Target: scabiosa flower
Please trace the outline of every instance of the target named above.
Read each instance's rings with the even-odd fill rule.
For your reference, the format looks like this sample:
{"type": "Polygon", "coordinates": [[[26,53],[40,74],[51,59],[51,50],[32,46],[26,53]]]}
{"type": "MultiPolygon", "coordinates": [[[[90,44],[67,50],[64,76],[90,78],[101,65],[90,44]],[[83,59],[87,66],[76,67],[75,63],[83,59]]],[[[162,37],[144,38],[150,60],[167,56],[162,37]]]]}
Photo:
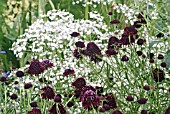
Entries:
{"type": "Polygon", "coordinates": [[[150,63],[154,63],[154,59],[152,58],[150,59],[149,60],[150,63]]]}
{"type": "Polygon", "coordinates": [[[47,86],[39,90],[42,91],[42,95],[41,93],[42,99],[54,99],[55,94],[53,88],[49,86],[47,86]]]}
{"type": "Polygon", "coordinates": [[[141,114],[147,114],[147,110],[143,110],[142,109],[141,114]]]}
{"type": "Polygon", "coordinates": [[[112,55],[117,55],[118,54],[117,51],[113,50],[115,49],[110,48],[109,49],[105,51],[106,55],[109,57],[112,55]]]}
{"type": "Polygon", "coordinates": [[[62,98],[60,94],[56,95],[55,94],[54,101],[55,102],[59,102],[57,103],[61,102],[61,98],[62,98]]]}
{"type": "Polygon", "coordinates": [[[154,57],[154,53],[150,53],[150,59],[154,57]]]}
{"type": "Polygon", "coordinates": [[[143,39],[138,39],[137,44],[139,45],[143,45],[144,41],[143,39]]]}
{"type": "Polygon", "coordinates": [[[82,102],[82,106],[86,109],[90,109],[89,110],[93,108],[91,107],[97,108],[100,104],[100,97],[92,90],[87,90],[81,95],[80,100],[82,102]]]}
{"type": "Polygon", "coordinates": [[[129,101],[133,101],[135,99],[133,97],[129,95],[130,96],[127,96],[126,100],[129,101]]]}
{"type": "Polygon", "coordinates": [[[109,105],[111,109],[117,108],[116,100],[115,99],[113,95],[107,95],[106,100],[108,101],[106,101],[108,105],[109,105]]]}
{"type": "Polygon", "coordinates": [[[86,82],[84,78],[80,77],[81,78],[77,78],[72,84],[72,86],[75,86],[75,88],[81,90],[86,84],[86,82]]]}
{"type": "Polygon", "coordinates": [[[123,114],[120,110],[116,110],[111,114],[123,114]]]}
{"type": "Polygon", "coordinates": [[[79,98],[81,94],[81,90],[76,90],[74,91],[75,95],[73,95],[77,98],[79,98]]]}
{"type": "Polygon", "coordinates": [[[147,85],[146,84],[143,88],[148,91],[150,90],[150,87],[147,85]]]}
{"type": "Polygon", "coordinates": [[[79,49],[75,49],[73,52],[73,56],[77,59],[83,58],[82,57],[79,51],[77,50],[79,49]]]}
{"type": "Polygon", "coordinates": [[[138,56],[141,56],[142,55],[142,51],[138,51],[136,52],[138,56]]]}
{"type": "Polygon", "coordinates": [[[165,57],[161,54],[158,54],[158,59],[163,59],[165,57]]]}
{"type": "Polygon", "coordinates": [[[38,108],[32,108],[32,110],[27,113],[29,114],[41,114],[41,110],[38,108]]]}
{"type": "Polygon", "coordinates": [[[108,12],[108,15],[113,15],[113,12],[109,11],[111,12],[108,12]]]}
{"type": "Polygon", "coordinates": [[[74,70],[70,69],[65,69],[64,73],[62,74],[65,76],[71,75],[69,74],[75,75],[74,72],[75,74],[74,70]]]}
{"type": "Polygon", "coordinates": [[[121,59],[121,61],[128,61],[129,59],[125,54],[121,59]]]}
{"type": "Polygon", "coordinates": [[[14,100],[18,98],[19,97],[15,94],[13,94],[9,97],[13,100],[14,100]]]}
{"type": "Polygon", "coordinates": [[[6,77],[4,76],[3,75],[0,79],[1,82],[5,82],[6,81],[6,77]]]}
{"type": "Polygon", "coordinates": [[[30,106],[33,107],[37,107],[37,103],[38,102],[34,101],[30,103],[30,106]]]}
{"type": "Polygon", "coordinates": [[[23,77],[24,76],[24,72],[20,71],[17,71],[16,74],[17,77],[23,77]]]}
{"type": "Polygon", "coordinates": [[[70,107],[74,106],[74,103],[71,101],[70,100],[67,104],[68,107],[70,107]]]}
{"type": "Polygon", "coordinates": [[[103,108],[100,108],[99,112],[105,112],[106,111],[105,108],[101,107],[103,108]]]}
{"type": "Polygon", "coordinates": [[[28,89],[32,87],[33,86],[32,83],[27,83],[24,85],[24,89],[28,89]]]}
{"type": "Polygon", "coordinates": [[[60,113],[61,114],[66,114],[66,110],[64,108],[62,104],[58,104],[58,108],[57,109],[56,109],[56,103],[50,108],[49,113],[50,114],[58,114],[58,112],[60,113]],[[57,110],[58,109],[60,110],[58,111],[57,110]]]}
{"type": "Polygon", "coordinates": [[[139,13],[137,17],[138,19],[142,19],[143,17],[142,13],[139,13]]]}
{"type": "Polygon", "coordinates": [[[130,36],[138,34],[137,33],[137,31],[134,26],[128,26],[130,27],[125,27],[124,32],[125,34],[129,36],[130,34],[130,36]]]}
{"type": "Polygon", "coordinates": [[[80,41],[79,41],[75,43],[76,47],[79,48],[84,48],[85,46],[84,42],[80,41]]]}
{"type": "Polygon", "coordinates": [[[77,32],[74,32],[70,34],[72,37],[77,37],[81,35],[77,32]]]}
{"type": "Polygon", "coordinates": [[[110,110],[110,106],[108,104],[104,104],[103,107],[106,111],[109,110],[110,110]]]}
{"type": "Polygon", "coordinates": [[[164,37],[164,34],[163,33],[159,33],[155,36],[158,38],[164,37]]]}
{"type": "Polygon", "coordinates": [[[161,67],[165,68],[166,66],[166,62],[162,62],[161,65],[161,67]]]}
{"type": "Polygon", "coordinates": [[[50,62],[50,60],[44,60],[41,62],[45,69],[52,68],[53,67],[53,63],[50,62]]]}
{"type": "Polygon", "coordinates": [[[140,104],[146,104],[147,100],[148,99],[142,98],[140,98],[137,102],[140,104]]]}
{"type": "Polygon", "coordinates": [[[130,35],[130,39],[128,35],[124,33],[123,35],[122,33],[122,36],[119,42],[121,42],[122,45],[129,45],[135,42],[135,40],[132,35],[131,37],[130,35]]]}
{"type": "Polygon", "coordinates": [[[113,36],[111,38],[110,36],[108,43],[108,48],[107,46],[108,49],[113,48],[114,48],[117,43],[118,45],[119,39],[113,36]]]}
{"type": "Polygon", "coordinates": [[[112,24],[119,24],[121,22],[118,20],[113,20],[109,23],[112,24]]]}
{"type": "Polygon", "coordinates": [[[40,60],[34,60],[32,61],[31,61],[28,71],[28,73],[33,75],[33,74],[37,75],[43,73],[45,69],[45,68],[41,62],[38,61],[40,60]]]}
{"type": "Polygon", "coordinates": [[[153,80],[154,78],[155,82],[160,82],[164,80],[165,79],[164,75],[165,77],[165,74],[163,70],[156,68],[152,71],[153,80]]]}

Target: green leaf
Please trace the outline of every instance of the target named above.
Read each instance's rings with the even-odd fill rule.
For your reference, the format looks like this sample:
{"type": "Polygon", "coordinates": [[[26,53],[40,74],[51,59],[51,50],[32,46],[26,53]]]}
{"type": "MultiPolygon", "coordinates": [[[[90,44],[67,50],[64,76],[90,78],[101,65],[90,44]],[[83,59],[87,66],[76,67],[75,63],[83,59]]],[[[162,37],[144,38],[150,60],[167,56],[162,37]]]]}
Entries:
{"type": "Polygon", "coordinates": [[[149,46],[150,48],[154,46],[152,45],[162,42],[161,40],[153,40],[155,41],[151,41],[149,44],[149,46]]]}
{"type": "Polygon", "coordinates": [[[7,34],[3,36],[10,40],[14,41],[15,40],[15,36],[14,38],[11,34],[7,34]]]}

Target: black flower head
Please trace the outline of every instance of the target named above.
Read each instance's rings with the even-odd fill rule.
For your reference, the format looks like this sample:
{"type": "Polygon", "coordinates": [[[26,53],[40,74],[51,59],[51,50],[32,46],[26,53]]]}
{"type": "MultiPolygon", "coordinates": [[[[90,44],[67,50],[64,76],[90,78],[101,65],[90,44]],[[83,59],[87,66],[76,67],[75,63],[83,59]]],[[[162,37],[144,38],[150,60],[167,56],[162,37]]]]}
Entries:
{"type": "Polygon", "coordinates": [[[139,45],[143,45],[144,41],[143,39],[138,39],[137,44],[139,45]]]}
{"type": "Polygon", "coordinates": [[[142,19],[143,18],[143,14],[141,13],[139,13],[137,17],[138,19],[142,19]]]}
{"type": "Polygon", "coordinates": [[[106,101],[108,105],[109,105],[111,109],[117,108],[117,106],[116,101],[113,95],[107,95],[106,98],[107,101],[106,101]]]}
{"type": "Polygon", "coordinates": [[[111,114],[123,114],[120,110],[116,110],[111,114]]]}
{"type": "Polygon", "coordinates": [[[138,56],[141,56],[143,54],[142,51],[138,51],[136,52],[138,56]]]}
{"type": "Polygon", "coordinates": [[[143,110],[142,109],[141,114],[148,114],[147,111],[148,110],[143,110]]]}
{"type": "Polygon", "coordinates": [[[29,114],[41,114],[41,110],[38,108],[32,108],[32,110],[27,113],[29,114]]]}
{"type": "Polygon", "coordinates": [[[113,50],[115,49],[110,48],[109,49],[105,51],[106,55],[109,57],[111,57],[111,55],[117,55],[118,54],[117,51],[113,50]]]}
{"type": "Polygon", "coordinates": [[[17,71],[16,74],[17,77],[23,77],[24,76],[24,72],[20,71],[17,71]]]}
{"type": "Polygon", "coordinates": [[[54,102],[59,102],[57,103],[61,102],[61,98],[62,98],[60,94],[56,94],[58,95],[55,95],[54,100],[54,102]]]}
{"type": "Polygon", "coordinates": [[[6,77],[4,76],[3,75],[0,79],[1,82],[5,82],[6,81],[6,77]]]}
{"type": "Polygon", "coordinates": [[[53,67],[53,63],[50,62],[50,60],[44,60],[41,62],[45,69],[52,68],[53,67]]]}
{"type": "Polygon", "coordinates": [[[170,106],[165,110],[165,114],[170,114],[170,106]]]}
{"type": "Polygon", "coordinates": [[[126,97],[126,100],[129,101],[133,101],[135,99],[133,97],[129,95],[129,96],[126,97]]]}
{"type": "Polygon", "coordinates": [[[128,61],[129,59],[125,54],[121,59],[121,61],[128,61]]]}
{"type": "Polygon", "coordinates": [[[164,80],[165,79],[164,75],[165,77],[165,74],[163,70],[156,68],[152,71],[153,80],[154,78],[155,82],[160,82],[164,80]]]}
{"type": "Polygon", "coordinates": [[[165,68],[167,66],[166,62],[162,62],[161,65],[161,67],[165,68]]]}
{"type": "Polygon", "coordinates": [[[135,42],[135,38],[134,40],[133,36],[130,36],[130,39],[128,35],[124,33],[123,35],[122,33],[122,36],[119,42],[123,45],[129,45],[135,42]]]}
{"type": "Polygon", "coordinates": [[[30,103],[30,106],[33,107],[37,107],[37,103],[38,102],[34,101],[30,103]]]}
{"type": "Polygon", "coordinates": [[[112,24],[119,24],[121,22],[118,20],[113,20],[109,23],[112,24]]]}
{"type": "Polygon", "coordinates": [[[163,59],[165,57],[161,54],[158,54],[158,59],[163,59]]]}
{"type": "Polygon", "coordinates": [[[28,73],[33,75],[33,74],[37,75],[43,73],[45,69],[45,68],[42,63],[37,60],[32,60],[34,61],[31,61],[28,71],[28,73]]]}
{"type": "Polygon", "coordinates": [[[108,15],[113,15],[113,12],[109,11],[111,12],[108,12],[108,15]]]}
{"type": "Polygon", "coordinates": [[[140,28],[142,26],[141,21],[135,21],[134,24],[135,29],[136,28],[140,28]]]}
{"type": "Polygon", "coordinates": [[[86,109],[92,110],[91,109],[93,108],[91,107],[97,108],[100,104],[100,99],[98,95],[92,90],[87,90],[81,95],[80,100],[82,102],[82,106],[86,109]]]}
{"type": "Polygon", "coordinates": [[[150,87],[147,85],[146,84],[143,88],[148,91],[150,90],[150,87]]]}
{"type": "Polygon", "coordinates": [[[70,107],[74,106],[74,103],[71,101],[70,100],[67,104],[68,107],[70,107]]]}
{"type": "Polygon", "coordinates": [[[13,100],[14,100],[18,98],[19,97],[15,94],[13,94],[9,97],[13,100]]]}
{"type": "Polygon", "coordinates": [[[125,34],[129,36],[130,34],[130,36],[135,35],[137,35],[137,29],[136,31],[135,26],[128,26],[130,27],[125,27],[124,32],[125,34]]]}
{"type": "Polygon", "coordinates": [[[76,47],[79,48],[84,48],[85,46],[84,42],[80,41],[79,41],[75,43],[76,47]]]}
{"type": "Polygon", "coordinates": [[[103,107],[106,111],[109,110],[110,110],[110,106],[109,105],[105,103],[104,105],[103,103],[103,107]]]}
{"type": "Polygon", "coordinates": [[[42,95],[41,93],[42,99],[54,99],[55,94],[53,88],[49,86],[47,86],[39,90],[42,91],[42,95]]]}
{"type": "Polygon", "coordinates": [[[72,84],[72,86],[75,86],[75,88],[81,90],[86,84],[86,82],[84,78],[80,77],[81,78],[77,78],[72,84]]]}
{"type": "Polygon", "coordinates": [[[83,58],[82,57],[79,51],[77,50],[79,49],[75,49],[73,52],[73,56],[77,59],[83,58]]]}
{"type": "Polygon", "coordinates": [[[146,104],[147,100],[148,99],[142,98],[140,98],[137,102],[140,104],[146,104]]]}
{"type": "Polygon", "coordinates": [[[106,111],[105,108],[101,107],[103,108],[100,108],[99,112],[105,112],[106,111]]]}
{"type": "Polygon", "coordinates": [[[162,33],[160,33],[155,36],[158,38],[164,37],[164,34],[162,33]]]}
{"type": "Polygon", "coordinates": [[[28,89],[32,87],[33,86],[32,83],[27,83],[24,85],[24,89],[28,89]]]}
{"type": "Polygon", "coordinates": [[[58,114],[59,111],[59,114],[66,114],[66,110],[65,110],[63,105],[62,104],[58,104],[58,107],[56,107],[56,102],[49,110],[49,114],[58,114]],[[58,109],[60,110],[57,110],[58,109]]]}
{"type": "Polygon", "coordinates": [[[91,90],[95,92],[96,92],[96,89],[94,87],[90,86],[84,86],[81,91],[83,95],[87,90],[91,90]]]}
{"type": "Polygon", "coordinates": [[[110,36],[108,43],[108,48],[107,46],[108,50],[110,48],[115,48],[115,45],[118,44],[119,40],[119,39],[113,36],[111,38],[110,36]]]}
{"type": "Polygon", "coordinates": [[[150,59],[154,57],[154,53],[150,53],[149,56],[150,54],[150,59]]]}
{"type": "Polygon", "coordinates": [[[77,37],[81,35],[77,32],[74,32],[70,34],[72,37],[77,37]]]}
{"type": "Polygon", "coordinates": [[[74,70],[70,69],[65,69],[64,73],[62,74],[65,76],[71,75],[69,74],[75,75],[74,72],[75,74],[74,70]]]}
{"type": "Polygon", "coordinates": [[[77,98],[79,98],[81,94],[81,90],[77,90],[77,89],[74,91],[75,95],[73,95],[77,98]]]}

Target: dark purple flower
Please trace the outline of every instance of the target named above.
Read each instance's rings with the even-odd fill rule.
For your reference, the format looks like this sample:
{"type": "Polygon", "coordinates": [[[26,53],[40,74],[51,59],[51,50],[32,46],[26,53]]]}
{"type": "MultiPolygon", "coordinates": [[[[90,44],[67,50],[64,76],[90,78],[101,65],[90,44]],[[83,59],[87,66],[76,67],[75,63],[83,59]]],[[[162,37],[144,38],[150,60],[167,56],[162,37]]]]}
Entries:
{"type": "Polygon", "coordinates": [[[105,112],[106,111],[105,108],[101,107],[103,108],[100,108],[99,112],[105,112]]]}
{"type": "Polygon", "coordinates": [[[85,46],[84,42],[80,41],[79,41],[75,43],[76,47],[79,48],[84,48],[85,46]]]}
{"type": "Polygon", "coordinates": [[[33,107],[37,107],[37,103],[38,102],[34,101],[30,103],[30,106],[33,107]]]}
{"type": "Polygon", "coordinates": [[[108,43],[108,48],[107,46],[108,49],[113,48],[111,49],[115,48],[115,45],[118,44],[119,40],[119,39],[113,36],[111,38],[110,36],[108,43]]]}
{"type": "Polygon", "coordinates": [[[161,54],[158,54],[158,59],[163,59],[165,57],[161,54]]]}
{"type": "Polygon", "coordinates": [[[113,12],[109,11],[111,12],[108,12],[108,15],[113,15],[113,12]]]}
{"type": "Polygon", "coordinates": [[[121,61],[128,61],[129,59],[125,54],[121,59],[121,61]]]}
{"type": "Polygon", "coordinates": [[[28,89],[32,87],[33,86],[32,83],[27,83],[24,85],[24,89],[28,89]]]}
{"type": "Polygon", "coordinates": [[[77,32],[74,32],[70,34],[72,37],[77,37],[81,35],[77,32]]]}
{"type": "Polygon", "coordinates": [[[44,72],[45,68],[41,62],[38,61],[40,60],[34,60],[32,61],[31,61],[28,71],[28,73],[34,75],[35,74],[36,75],[40,74],[44,72]]]}
{"type": "Polygon", "coordinates": [[[161,67],[165,68],[167,64],[165,63],[167,62],[162,62],[161,65],[161,67]]]}
{"type": "Polygon", "coordinates": [[[54,102],[58,102],[57,103],[61,102],[61,98],[62,98],[60,94],[56,95],[55,94],[54,101],[54,102]]]}
{"type": "Polygon", "coordinates": [[[113,95],[107,95],[106,100],[108,101],[106,101],[108,105],[109,105],[111,109],[117,108],[116,100],[115,99],[113,95]]]}
{"type": "Polygon", "coordinates": [[[121,22],[118,20],[113,20],[109,23],[112,24],[119,24],[121,22]]]}
{"type": "Polygon", "coordinates": [[[127,96],[126,100],[129,101],[133,101],[135,99],[133,97],[129,95],[130,96],[127,96]]]}
{"type": "Polygon", "coordinates": [[[5,82],[6,81],[6,77],[4,76],[3,75],[0,79],[1,82],[5,82]]]}
{"type": "Polygon", "coordinates": [[[123,114],[120,110],[116,110],[111,114],[123,114]]]}
{"type": "Polygon", "coordinates": [[[164,37],[164,34],[162,33],[160,33],[155,36],[158,38],[164,37]]]}
{"type": "Polygon", "coordinates": [[[44,60],[41,62],[45,69],[52,68],[53,67],[53,63],[50,62],[50,60],[44,60]]]}
{"type": "Polygon", "coordinates": [[[150,63],[154,63],[154,59],[152,58],[150,59],[149,60],[150,63]]]}
{"type": "Polygon", "coordinates": [[[122,36],[119,42],[123,45],[129,45],[136,42],[135,41],[135,40],[133,36],[130,36],[130,39],[129,36],[126,34],[122,34],[122,36]]]}
{"type": "Polygon", "coordinates": [[[142,51],[138,51],[136,52],[138,56],[141,56],[142,55],[142,51]]]}
{"type": "Polygon", "coordinates": [[[97,108],[100,104],[100,97],[94,92],[96,91],[90,90],[86,90],[80,97],[80,101],[82,102],[82,106],[86,109],[90,109],[89,110],[93,108],[91,107],[97,108]]]}
{"type": "Polygon", "coordinates": [[[138,19],[142,19],[143,18],[143,14],[141,13],[139,13],[137,17],[138,19]]]}
{"type": "Polygon", "coordinates": [[[55,94],[53,88],[49,86],[47,86],[39,90],[42,91],[42,95],[41,93],[42,99],[54,99],[55,94]]]}
{"type": "Polygon", "coordinates": [[[29,114],[41,114],[41,110],[38,108],[32,108],[32,110],[27,113],[29,114]]]}
{"type": "Polygon", "coordinates": [[[138,39],[137,44],[139,45],[143,45],[144,41],[143,39],[138,39]]]}
{"type": "Polygon", "coordinates": [[[13,100],[14,100],[18,98],[19,97],[15,94],[13,94],[9,97],[13,100]]]}
{"type": "Polygon", "coordinates": [[[17,71],[16,74],[17,77],[23,77],[24,76],[24,72],[20,71],[17,71]]]}
{"type": "Polygon", "coordinates": [[[124,32],[125,34],[129,36],[136,35],[137,33],[137,29],[136,31],[135,26],[128,26],[130,27],[125,27],[124,32]]]}
{"type": "Polygon", "coordinates": [[[15,81],[14,84],[16,85],[20,82],[17,81],[15,81]]]}
{"type": "Polygon", "coordinates": [[[70,100],[67,104],[68,107],[70,107],[74,106],[74,103],[71,101],[70,100]]]}
{"type": "Polygon", "coordinates": [[[142,98],[140,98],[137,102],[140,104],[146,104],[147,100],[148,99],[142,98]]]}
{"type": "Polygon", "coordinates": [[[148,91],[150,90],[150,87],[147,85],[146,84],[143,88],[148,91]]]}
{"type": "Polygon", "coordinates": [[[150,53],[150,59],[154,57],[154,53],[150,53]]]}
{"type": "Polygon", "coordinates": [[[47,82],[47,79],[43,77],[44,78],[41,78],[40,77],[39,82],[44,83],[42,82],[47,82]]]}
{"type": "Polygon", "coordinates": [[[170,106],[165,110],[165,114],[170,114],[170,106]]]}
{"type": "Polygon", "coordinates": [[[165,74],[163,70],[156,68],[152,71],[153,80],[154,78],[155,82],[160,82],[164,80],[165,79],[164,75],[165,77],[165,74]]]}
{"type": "Polygon", "coordinates": [[[76,89],[80,89],[81,90],[86,84],[86,82],[84,78],[80,77],[81,78],[77,78],[72,84],[73,87],[74,85],[76,89]]]}
{"type": "Polygon", "coordinates": [[[104,104],[103,107],[106,111],[109,110],[110,110],[110,106],[108,104],[104,104]]]}
{"type": "Polygon", "coordinates": [[[135,29],[136,28],[140,28],[142,26],[141,21],[135,21],[134,24],[135,29]]]}
{"type": "Polygon", "coordinates": [[[118,52],[111,48],[109,48],[109,49],[105,51],[106,55],[109,57],[111,57],[111,55],[117,55],[118,53],[118,52]]]}
{"type": "Polygon", "coordinates": [[[147,110],[143,110],[142,109],[141,114],[147,114],[147,110]]]}
{"type": "Polygon", "coordinates": [[[70,69],[65,69],[64,73],[62,74],[65,76],[71,75],[69,74],[75,75],[74,72],[75,74],[74,70],[70,69]]]}
{"type": "Polygon", "coordinates": [[[66,110],[64,108],[62,104],[58,104],[58,108],[57,108],[56,107],[56,103],[50,108],[49,113],[50,114],[58,114],[58,111],[60,113],[59,114],[66,114],[66,110]],[[57,110],[58,109],[59,109],[59,111],[57,110]]]}
{"type": "Polygon", "coordinates": [[[74,91],[75,95],[73,95],[77,98],[79,98],[81,94],[81,90],[76,90],[74,91]]]}
{"type": "Polygon", "coordinates": [[[82,57],[79,51],[77,50],[79,49],[75,49],[73,52],[73,56],[77,59],[83,58],[82,57]]]}

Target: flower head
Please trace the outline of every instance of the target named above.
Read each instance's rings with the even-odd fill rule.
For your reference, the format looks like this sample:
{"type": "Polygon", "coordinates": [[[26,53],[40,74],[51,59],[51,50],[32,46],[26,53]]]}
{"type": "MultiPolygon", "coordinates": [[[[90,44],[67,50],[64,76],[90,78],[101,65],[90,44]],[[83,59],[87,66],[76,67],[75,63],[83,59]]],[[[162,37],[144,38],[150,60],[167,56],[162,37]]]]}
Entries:
{"type": "Polygon", "coordinates": [[[130,36],[138,34],[137,33],[137,29],[136,31],[135,26],[127,26],[129,27],[125,27],[124,32],[125,34],[129,36],[130,34],[130,36]]]}
{"type": "Polygon", "coordinates": [[[70,69],[65,69],[64,73],[62,74],[65,76],[71,75],[69,74],[75,75],[74,72],[75,74],[74,70],[70,69]]]}
{"type": "Polygon", "coordinates": [[[72,37],[77,37],[81,35],[77,32],[74,32],[70,34],[72,37]]]}
{"type": "Polygon", "coordinates": [[[34,60],[32,61],[31,61],[28,71],[28,73],[33,75],[33,74],[37,75],[43,73],[45,69],[44,65],[40,62],[38,61],[40,60],[34,60]]]}
{"type": "Polygon", "coordinates": [[[53,67],[53,63],[50,62],[50,60],[44,60],[41,62],[42,64],[45,68],[46,69],[53,67]]]}
{"type": "Polygon", "coordinates": [[[163,70],[156,68],[152,71],[153,78],[155,81],[156,82],[160,82],[164,80],[165,79],[164,75],[165,77],[165,74],[163,70]]]}
{"type": "Polygon", "coordinates": [[[49,86],[47,86],[39,90],[43,91],[42,92],[41,96],[42,96],[43,99],[54,99],[55,94],[53,88],[49,86]]]}
{"type": "Polygon", "coordinates": [[[73,87],[74,85],[76,89],[80,89],[81,90],[86,84],[86,82],[84,78],[80,77],[81,78],[77,78],[72,84],[73,87]]]}
{"type": "Polygon", "coordinates": [[[111,109],[117,108],[116,100],[115,99],[113,95],[108,95],[106,98],[107,102],[106,100],[107,104],[111,107],[109,108],[113,108],[111,109]]]}
{"type": "Polygon", "coordinates": [[[22,71],[17,71],[16,74],[17,77],[23,77],[24,76],[24,72],[22,71]]]}
{"type": "Polygon", "coordinates": [[[41,114],[41,110],[38,108],[32,108],[32,110],[27,113],[29,114],[41,114]]]}

